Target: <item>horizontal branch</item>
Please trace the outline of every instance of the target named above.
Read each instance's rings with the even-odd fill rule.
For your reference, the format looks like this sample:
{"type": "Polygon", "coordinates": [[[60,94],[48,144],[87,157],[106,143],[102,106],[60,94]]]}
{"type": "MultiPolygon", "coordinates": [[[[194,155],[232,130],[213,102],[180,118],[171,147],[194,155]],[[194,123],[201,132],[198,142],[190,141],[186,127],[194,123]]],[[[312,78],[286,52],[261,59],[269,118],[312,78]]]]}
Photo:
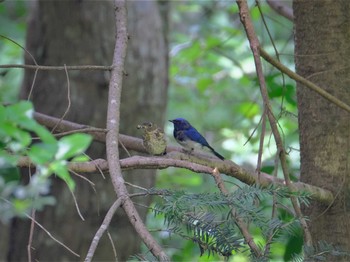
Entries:
{"type": "MultiPolygon", "coordinates": [[[[217,167],[221,173],[234,177],[246,184],[253,185],[258,181],[258,176],[255,172],[251,172],[228,160],[223,161],[212,158],[208,159],[205,155],[195,153],[191,155],[181,153],[182,149],[174,146],[167,146],[167,155],[164,157],[146,157],[136,156],[120,160],[121,169],[134,169],[138,168],[147,169],[164,169],[170,167],[174,167],[185,168],[194,172],[212,174],[212,170],[217,167]]],[[[292,191],[304,191],[311,194],[312,199],[319,201],[326,204],[331,204],[334,198],[333,194],[329,191],[321,188],[300,182],[296,182],[291,185],[292,191]]],[[[94,128],[90,126],[79,124],[65,120],[62,120],[55,129],[59,132],[87,130],[94,130],[91,134],[97,142],[105,142],[105,129],[94,128]]],[[[69,168],[77,172],[97,172],[99,169],[104,171],[108,170],[107,166],[107,161],[102,159],[98,159],[84,163],[70,163],[69,168]]],[[[136,151],[142,153],[147,153],[142,144],[142,139],[120,134],[119,137],[119,142],[123,144],[127,149],[136,151]]],[[[55,127],[60,119],[35,112],[34,117],[39,123],[49,128],[55,127]]],[[[265,173],[260,173],[260,179],[259,183],[263,186],[266,187],[272,184],[281,186],[285,186],[285,180],[276,178],[265,173]]],[[[19,166],[28,166],[29,163],[25,164],[27,160],[23,159],[19,166]]]]}
{"type": "MultiPolygon", "coordinates": [[[[252,171],[249,171],[229,160],[221,161],[213,158],[208,161],[208,158],[198,157],[194,155],[190,155],[179,152],[171,152],[163,157],[156,157],[134,156],[120,160],[120,165],[123,170],[136,169],[165,169],[171,167],[184,168],[196,173],[203,173],[212,175],[215,167],[218,168],[219,172],[235,178],[248,185],[255,185],[258,180],[258,174],[252,171]]],[[[293,192],[305,192],[310,194],[312,199],[316,200],[325,204],[331,204],[334,199],[333,194],[328,190],[300,182],[295,182],[290,185],[293,192]]],[[[71,162],[68,164],[68,168],[76,172],[91,173],[102,171],[108,171],[108,164],[106,160],[102,159],[97,159],[89,162],[71,162]]],[[[285,187],[285,180],[260,172],[259,184],[263,187],[267,187],[272,185],[285,187]]],[[[27,167],[31,164],[29,158],[24,157],[19,160],[18,165],[20,167],[27,167]]]]}
{"type": "MultiPolygon", "coordinates": [[[[65,120],[61,120],[58,118],[46,115],[41,113],[35,112],[34,115],[35,120],[42,125],[46,126],[48,128],[55,128],[56,135],[61,136],[59,135],[66,134],[69,132],[82,132],[90,134],[94,140],[100,142],[105,143],[106,139],[106,134],[107,130],[105,129],[92,127],[87,125],[77,124],[77,123],[65,120]],[[88,129],[88,132],[83,131],[88,129]],[[57,125],[58,121],[60,123],[57,125]]],[[[127,148],[130,150],[134,150],[143,153],[147,153],[143,146],[141,139],[121,134],[119,136],[119,142],[123,144],[127,148]]]]}
{"type": "Polygon", "coordinates": [[[17,68],[22,69],[41,70],[99,70],[108,71],[112,70],[113,66],[105,66],[91,65],[87,65],[61,66],[49,66],[37,65],[17,64],[2,64],[4,65],[0,65],[0,68],[17,68]]]}

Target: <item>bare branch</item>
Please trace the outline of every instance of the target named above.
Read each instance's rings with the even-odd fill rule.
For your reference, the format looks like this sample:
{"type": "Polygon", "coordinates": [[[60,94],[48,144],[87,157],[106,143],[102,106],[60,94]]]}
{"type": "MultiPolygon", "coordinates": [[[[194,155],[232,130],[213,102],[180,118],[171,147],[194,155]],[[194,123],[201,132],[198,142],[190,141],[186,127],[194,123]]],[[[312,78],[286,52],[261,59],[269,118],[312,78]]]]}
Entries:
{"type": "MultiPolygon", "coordinates": [[[[248,185],[255,185],[259,180],[259,185],[263,187],[268,187],[272,185],[284,187],[287,185],[284,180],[267,174],[262,172],[259,174],[253,171],[249,171],[243,168],[231,161],[227,160],[223,161],[194,156],[194,155],[189,156],[179,152],[173,152],[164,157],[155,157],[135,156],[123,159],[120,160],[120,165],[123,170],[134,169],[164,169],[170,167],[184,168],[197,173],[212,174],[214,168],[217,167],[220,173],[233,177],[248,185]]],[[[334,195],[328,190],[300,182],[294,182],[289,187],[292,192],[305,192],[310,194],[312,199],[313,199],[328,205],[334,201],[334,195]]],[[[72,162],[68,163],[69,170],[85,173],[93,173],[108,170],[108,164],[106,160],[102,159],[98,159],[88,162],[72,162]]],[[[18,167],[28,167],[31,163],[28,157],[21,157],[18,162],[18,167]]]]}
{"type": "Polygon", "coordinates": [[[29,237],[28,241],[27,250],[28,257],[28,261],[32,261],[32,245],[33,241],[34,229],[35,224],[34,221],[36,212],[37,211],[33,208],[31,212],[31,217],[34,219],[31,221],[30,228],[29,237]]]}
{"type": "MultiPolygon", "coordinates": [[[[59,120],[60,122],[56,128],[56,132],[64,132],[58,135],[65,135],[71,133],[83,132],[92,135],[95,141],[106,143],[106,137],[107,129],[97,128],[65,120],[60,121],[60,119],[55,117],[49,116],[41,113],[35,112],[34,117],[37,122],[49,128],[54,128],[59,120]]],[[[140,139],[133,137],[121,134],[119,134],[119,142],[124,144],[123,145],[130,150],[135,150],[143,153],[147,153],[142,144],[142,139],[140,139]]],[[[170,150],[174,150],[175,147],[169,147],[170,150]]]]}
{"type": "Polygon", "coordinates": [[[123,208],[130,222],[145,244],[156,258],[162,261],[168,261],[169,259],[165,253],[147,229],[137,211],[132,201],[128,196],[128,192],[124,183],[124,179],[122,175],[119,159],[118,141],[119,137],[120,111],[120,101],[124,71],[124,65],[127,47],[128,36],[127,33],[127,17],[126,4],[125,0],[115,0],[116,34],[116,41],[113,59],[113,68],[111,72],[111,77],[109,87],[107,117],[107,122],[106,147],[108,163],[111,180],[118,198],[123,198],[123,208]]]}
{"type": "Polygon", "coordinates": [[[92,260],[94,254],[98,244],[105,231],[106,231],[115,213],[122,203],[123,202],[123,198],[118,198],[112,205],[106,214],[104,219],[100,227],[97,231],[90,245],[88,252],[84,261],[87,262],[92,260]]]}
{"type": "Polygon", "coordinates": [[[36,65],[16,64],[2,64],[4,65],[0,65],[0,68],[19,68],[23,69],[42,70],[50,70],[54,71],[69,70],[67,71],[74,70],[95,70],[108,71],[112,70],[112,66],[108,66],[88,65],[82,65],[78,66],[74,65],[70,66],[50,66],[36,65]]]}

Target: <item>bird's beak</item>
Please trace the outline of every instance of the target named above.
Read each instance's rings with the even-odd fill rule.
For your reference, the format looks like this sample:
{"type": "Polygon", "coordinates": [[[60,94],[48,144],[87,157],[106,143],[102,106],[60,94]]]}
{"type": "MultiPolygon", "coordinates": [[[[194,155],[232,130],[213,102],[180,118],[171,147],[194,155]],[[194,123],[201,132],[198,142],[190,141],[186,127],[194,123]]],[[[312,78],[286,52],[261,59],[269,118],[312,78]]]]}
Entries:
{"type": "Polygon", "coordinates": [[[168,120],[168,121],[173,123],[173,120],[168,120]]]}

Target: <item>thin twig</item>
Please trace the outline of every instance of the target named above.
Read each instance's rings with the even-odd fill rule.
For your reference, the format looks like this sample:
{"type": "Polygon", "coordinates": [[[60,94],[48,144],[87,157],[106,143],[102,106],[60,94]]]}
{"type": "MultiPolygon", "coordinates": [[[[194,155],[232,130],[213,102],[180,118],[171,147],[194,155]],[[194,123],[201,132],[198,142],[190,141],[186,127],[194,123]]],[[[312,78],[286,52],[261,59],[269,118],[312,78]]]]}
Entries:
{"type": "Polygon", "coordinates": [[[261,57],[262,57],[268,62],[287,75],[291,78],[300,83],[304,86],[307,87],[316,92],[323,97],[332,103],[345,110],[350,113],[350,106],[343,102],[326,91],[317,85],[303,77],[294,72],[272,57],[264,50],[260,47],[259,48],[259,53],[261,57]]]}
{"type": "Polygon", "coordinates": [[[67,66],[49,66],[37,65],[17,64],[2,64],[1,66],[0,64],[0,68],[11,68],[28,69],[37,70],[35,71],[42,70],[50,70],[54,71],[69,70],[69,71],[74,70],[80,70],[78,71],[85,70],[95,70],[108,71],[112,70],[112,66],[108,66],[90,65],[83,65],[75,66],[77,65],[67,66]]]}
{"type": "Polygon", "coordinates": [[[34,89],[34,86],[36,81],[38,70],[35,70],[32,83],[30,89],[27,99],[29,101],[31,99],[32,93],[34,89]]]}
{"type": "Polygon", "coordinates": [[[114,255],[115,261],[118,261],[118,258],[116,249],[111,235],[107,229],[107,234],[111,244],[114,255]]]}
{"type": "Polygon", "coordinates": [[[264,145],[264,141],[266,132],[266,110],[265,106],[264,106],[262,118],[261,132],[260,137],[259,147],[257,163],[257,168],[258,178],[257,183],[260,184],[260,178],[262,162],[262,158],[264,145]]]}
{"type": "Polygon", "coordinates": [[[98,163],[95,162],[90,156],[85,153],[82,154],[86,156],[90,159],[88,160],[92,161],[94,163],[96,168],[101,175],[103,179],[106,179],[106,177],[105,177],[103,172],[98,163]]]}
{"type": "Polygon", "coordinates": [[[258,129],[258,128],[260,125],[262,121],[264,115],[263,114],[260,118],[259,122],[258,123],[254,128],[252,132],[250,134],[248,138],[244,144],[242,145],[244,146],[250,141],[255,133],[258,129]]]}
{"type": "Polygon", "coordinates": [[[131,156],[131,155],[129,151],[125,146],[122,141],[119,141],[119,143],[124,150],[127,154],[130,158],[131,156]]]}
{"type": "Polygon", "coordinates": [[[67,246],[57,239],[46,229],[39,223],[27,214],[25,214],[27,218],[31,219],[35,224],[39,227],[52,239],[57,243],[62,246],[69,251],[69,252],[78,257],[80,257],[81,256],[72,250],[67,246]]]}
{"type": "Polygon", "coordinates": [[[8,37],[1,34],[0,33],[0,37],[1,37],[13,43],[19,47],[27,53],[31,58],[36,66],[38,66],[38,65],[34,57],[26,48],[21,45],[16,41],[8,37]]]}
{"type": "Polygon", "coordinates": [[[64,65],[65,69],[65,72],[67,80],[67,96],[68,104],[66,109],[64,113],[60,119],[60,121],[52,128],[51,132],[54,133],[55,130],[60,123],[65,117],[69,111],[71,107],[70,89],[70,82],[68,72],[66,68],[66,65],[64,65]]]}
{"type": "MultiPolygon", "coordinates": [[[[24,47],[16,41],[6,36],[0,34],[0,38],[1,37],[13,43],[19,47],[23,50],[28,54],[35,65],[33,65],[33,67],[38,67],[38,66],[37,62],[32,54],[24,47]]],[[[35,71],[32,83],[29,94],[27,98],[27,100],[30,100],[31,95],[34,88],[35,83],[38,71],[38,70],[39,69],[35,68],[35,71]]],[[[1,68],[9,68],[5,66],[6,67],[0,67],[1,68]]]]}
{"type": "Polygon", "coordinates": [[[77,212],[80,217],[82,221],[86,221],[85,220],[80,211],[80,209],[75,196],[73,191],[67,186],[72,196],[77,212]]]}
{"type": "Polygon", "coordinates": [[[136,185],[133,184],[129,182],[125,182],[126,185],[139,189],[147,192],[148,190],[146,188],[136,185]]]}
{"type": "MultiPolygon", "coordinates": [[[[46,233],[50,238],[63,247],[69,251],[69,252],[78,257],[80,257],[81,256],[72,250],[67,246],[57,239],[43,226],[32,217],[26,213],[24,211],[23,213],[24,215],[32,221],[46,233]]],[[[13,206],[13,203],[10,201],[2,197],[0,197],[0,199],[13,206]]]]}
{"type": "MultiPolygon", "coordinates": [[[[32,220],[30,225],[30,229],[28,242],[27,249],[28,257],[28,261],[32,261],[32,257],[31,252],[33,239],[34,231],[34,227],[35,225],[33,220],[32,220]]],[[[36,210],[33,207],[31,214],[31,216],[35,219],[36,210]]]]}
{"type": "Polygon", "coordinates": [[[101,225],[97,231],[91,243],[85,259],[86,260],[83,261],[88,262],[92,261],[92,259],[98,244],[103,234],[107,229],[116,211],[122,204],[124,199],[120,197],[115,201],[109,209],[105,216],[105,217],[101,225]]]}
{"type": "MultiPolygon", "coordinates": [[[[277,56],[278,61],[280,61],[279,54],[279,53],[275,44],[271,33],[267,25],[264,14],[261,8],[259,0],[256,0],[256,4],[258,8],[263,23],[270,40],[270,41],[275,52],[276,58],[277,56]]],[[[285,77],[283,71],[281,75],[282,77],[282,94],[281,104],[280,106],[282,112],[284,102],[285,90],[286,90],[285,81],[285,77]]]]}
{"type": "Polygon", "coordinates": [[[88,182],[91,186],[95,193],[96,193],[95,184],[90,180],[82,175],[78,174],[78,173],[71,169],[67,169],[70,170],[68,171],[74,174],[76,176],[77,176],[82,179],[88,182]]]}
{"type": "MultiPolygon", "coordinates": [[[[31,252],[33,239],[34,231],[34,227],[35,225],[32,219],[30,226],[30,229],[28,242],[27,249],[28,257],[28,261],[32,261],[32,256],[31,252]]],[[[32,165],[29,165],[28,168],[28,172],[29,178],[31,181],[32,175],[32,165]]],[[[31,215],[35,220],[36,211],[33,207],[32,210],[31,215]]]]}

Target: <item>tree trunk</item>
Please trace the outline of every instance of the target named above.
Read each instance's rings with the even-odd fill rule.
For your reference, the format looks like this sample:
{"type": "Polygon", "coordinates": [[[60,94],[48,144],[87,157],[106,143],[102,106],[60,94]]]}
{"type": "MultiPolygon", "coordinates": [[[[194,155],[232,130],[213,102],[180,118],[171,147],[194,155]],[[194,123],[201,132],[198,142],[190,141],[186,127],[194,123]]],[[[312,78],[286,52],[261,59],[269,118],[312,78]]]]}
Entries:
{"type": "MultiPolygon", "coordinates": [[[[349,153],[350,136],[349,114],[299,83],[297,89],[299,116],[301,167],[301,181],[306,182],[332,191],[336,197],[334,204],[329,208],[319,203],[312,202],[310,206],[304,209],[304,214],[310,218],[310,229],[315,243],[321,240],[340,246],[344,249],[350,250],[350,190],[349,153]]],[[[306,1],[300,0],[293,3],[295,22],[295,60],[297,73],[307,78],[344,102],[350,105],[350,83],[349,79],[350,71],[350,2],[346,0],[342,1],[306,1]]]]}
{"type": "MultiPolygon", "coordinates": [[[[39,65],[111,65],[115,39],[115,25],[113,1],[43,1],[34,4],[28,29],[26,46],[39,65]]],[[[167,59],[166,22],[166,7],[161,14],[156,1],[129,1],[128,6],[129,32],[130,38],[126,66],[127,77],[125,77],[122,96],[121,132],[135,136],[137,124],[143,121],[152,121],[162,125],[164,121],[167,96],[167,59]]],[[[36,226],[33,240],[32,260],[44,261],[52,259],[57,260],[83,260],[94,235],[110,206],[117,199],[108,174],[104,180],[100,174],[87,176],[95,185],[95,189],[82,179],[76,178],[77,186],[74,193],[85,221],[79,219],[71,194],[63,182],[53,177],[51,191],[57,201],[56,205],[36,214],[36,219],[54,236],[80,255],[80,259],[74,256],[48,237],[42,230],[36,226]]],[[[105,127],[109,74],[105,71],[69,71],[70,93],[71,104],[66,119],[72,121],[97,127],[105,127]]],[[[31,95],[36,111],[59,117],[63,115],[68,105],[66,75],[64,71],[39,71],[31,95]]],[[[132,229],[124,213],[120,212],[114,218],[109,229],[118,253],[118,259],[123,261],[139,250],[140,240],[132,229]]],[[[11,226],[8,242],[7,260],[12,261],[27,261],[27,249],[29,234],[29,221],[14,219],[11,226]]],[[[148,188],[154,185],[155,172],[150,170],[140,170],[133,172],[125,172],[126,181],[148,188]]],[[[115,260],[109,238],[104,236],[97,249],[94,261],[115,260]]],[[[34,72],[26,70],[21,96],[27,99],[33,82],[34,72]]],[[[95,143],[88,153],[92,158],[105,157],[105,145],[95,143]]],[[[151,199],[147,197],[138,201],[145,205],[149,205],[151,199]]],[[[144,220],[146,216],[147,209],[142,207],[140,214],[144,220]]],[[[34,64],[30,58],[26,56],[26,63],[34,64]]],[[[6,257],[2,254],[0,260],[6,257]]]]}

